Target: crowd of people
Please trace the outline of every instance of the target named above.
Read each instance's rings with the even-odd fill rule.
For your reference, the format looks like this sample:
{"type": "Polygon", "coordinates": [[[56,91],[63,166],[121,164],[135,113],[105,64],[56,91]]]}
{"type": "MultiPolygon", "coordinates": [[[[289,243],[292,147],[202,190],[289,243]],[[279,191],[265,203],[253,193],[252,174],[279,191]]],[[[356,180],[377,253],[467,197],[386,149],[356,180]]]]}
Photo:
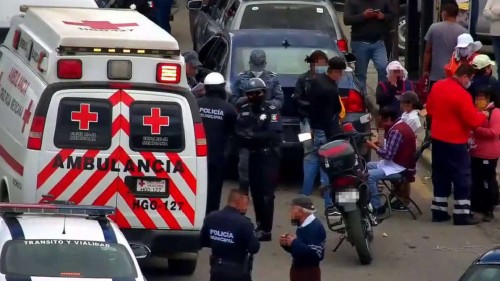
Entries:
{"type": "MultiPolygon", "coordinates": [[[[367,141],[366,145],[375,152],[380,160],[367,163],[367,183],[372,196],[371,203],[376,215],[383,215],[389,206],[394,210],[407,210],[410,196],[410,185],[404,184],[397,187],[398,200],[383,204],[378,196],[380,180],[404,179],[409,184],[415,180],[418,151],[417,134],[424,129],[426,122],[432,149],[432,179],[434,194],[431,210],[433,223],[453,220],[455,225],[469,225],[492,220],[494,207],[498,205],[499,191],[496,176],[496,167],[500,152],[500,84],[493,76],[492,68],[495,64],[487,55],[479,54],[483,44],[475,39],[457,22],[458,6],[454,1],[441,6],[441,21],[432,25],[427,32],[422,76],[430,81],[426,92],[409,79],[403,64],[396,60],[389,62],[385,40],[388,26],[395,16],[386,1],[358,1],[346,0],[344,23],[352,26],[352,51],[356,56],[355,75],[365,89],[368,63],[372,60],[378,73],[378,80],[375,95],[379,110],[378,127],[384,132],[381,141],[367,141]],[[448,212],[448,200],[453,190],[454,196],[453,217],[448,212]]],[[[208,150],[208,187],[207,214],[202,233],[202,245],[213,249],[211,263],[213,280],[250,280],[251,256],[259,251],[259,241],[271,241],[274,211],[274,190],[277,184],[282,128],[280,112],[284,99],[277,74],[266,70],[267,60],[264,50],[253,50],[249,58],[249,69],[239,75],[231,86],[232,97],[227,97],[227,86],[223,76],[203,69],[194,50],[185,53],[188,83],[198,101],[207,136],[208,150]],[[219,211],[224,174],[225,154],[230,136],[235,137],[239,153],[239,188],[230,192],[227,206],[219,211]],[[252,197],[257,227],[245,216],[250,192],[252,197]],[[234,265],[233,261],[246,270],[227,271],[234,265]]],[[[325,235],[323,226],[314,214],[316,210],[310,198],[318,174],[325,203],[325,216],[338,214],[334,207],[328,176],[320,168],[317,150],[341,131],[345,110],[339,95],[338,83],[347,67],[346,61],[338,56],[330,58],[318,49],[304,59],[311,68],[297,79],[294,97],[301,119],[301,133],[311,133],[313,150],[305,152],[303,163],[304,177],[300,196],[292,202],[292,223],[298,227],[295,234],[282,234],[278,242],[293,258],[290,280],[320,280],[319,263],[323,259],[325,235]]],[[[500,7],[489,0],[484,13],[492,22],[492,32],[500,28],[500,7]]]]}

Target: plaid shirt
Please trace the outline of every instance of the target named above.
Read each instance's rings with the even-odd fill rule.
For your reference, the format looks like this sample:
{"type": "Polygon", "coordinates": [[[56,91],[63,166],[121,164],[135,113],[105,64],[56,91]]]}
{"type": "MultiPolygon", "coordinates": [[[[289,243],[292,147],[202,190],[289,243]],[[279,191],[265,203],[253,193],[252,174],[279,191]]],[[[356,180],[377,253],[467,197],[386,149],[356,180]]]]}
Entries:
{"type": "Polygon", "coordinates": [[[394,157],[399,148],[399,147],[403,140],[403,136],[399,131],[395,130],[391,130],[388,135],[386,140],[386,144],[385,147],[382,147],[376,150],[377,154],[382,158],[386,160],[392,160],[394,157]]]}

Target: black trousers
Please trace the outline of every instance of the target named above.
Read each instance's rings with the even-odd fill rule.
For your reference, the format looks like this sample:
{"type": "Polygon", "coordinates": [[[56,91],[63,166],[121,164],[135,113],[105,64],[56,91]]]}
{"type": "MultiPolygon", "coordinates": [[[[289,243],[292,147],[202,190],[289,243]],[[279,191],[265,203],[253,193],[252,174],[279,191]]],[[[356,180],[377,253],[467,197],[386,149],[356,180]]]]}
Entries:
{"type": "Polygon", "coordinates": [[[278,180],[279,171],[279,155],[273,148],[259,151],[249,152],[249,180],[250,190],[253,201],[257,226],[264,232],[271,232],[272,230],[274,211],[274,195],[278,180]]]}
{"type": "Polygon", "coordinates": [[[472,212],[489,213],[493,212],[494,206],[498,203],[499,193],[498,184],[496,178],[496,168],[498,159],[489,160],[480,158],[472,157],[471,160],[472,184],[471,197],[471,208],[472,212]]]}
{"type": "Polygon", "coordinates": [[[210,281],[250,281],[252,280],[251,275],[252,274],[248,273],[243,272],[242,268],[238,267],[222,266],[217,266],[217,265],[211,267],[210,281]]]}
{"type": "Polygon", "coordinates": [[[206,215],[207,214],[213,211],[219,210],[224,179],[224,161],[208,161],[207,168],[208,174],[207,199],[206,215]]]}
{"type": "Polygon", "coordinates": [[[432,180],[434,191],[434,197],[431,208],[433,218],[439,220],[445,219],[449,217],[448,210],[448,199],[451,193],[453,183],[454,203],[453,218],[455,223],[463,223],[470,214],[470,191],[472,183],[471,178],[471,168],[469,152],[466,144],[452,144],[436,140],[432,140],[432,180]]]}

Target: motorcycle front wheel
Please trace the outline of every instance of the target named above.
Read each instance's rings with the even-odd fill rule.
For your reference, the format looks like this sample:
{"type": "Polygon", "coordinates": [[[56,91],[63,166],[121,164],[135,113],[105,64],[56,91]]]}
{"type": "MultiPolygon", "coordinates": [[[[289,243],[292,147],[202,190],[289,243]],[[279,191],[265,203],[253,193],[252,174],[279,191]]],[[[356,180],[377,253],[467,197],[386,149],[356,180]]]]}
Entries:
{"type": "Polygon", "coordinates": [[[355,247],[361,264],[366,265],[370,264],[372,260],[372,256],[370,250],[370,240],[367,233],[365,233],[365,226],[362,224],[367,223],[362,218],[361,211],[358,207],[356,210],[349,212],[345,214],[346,218],[345,222],[347,235],[349,240],[355,247]]]}

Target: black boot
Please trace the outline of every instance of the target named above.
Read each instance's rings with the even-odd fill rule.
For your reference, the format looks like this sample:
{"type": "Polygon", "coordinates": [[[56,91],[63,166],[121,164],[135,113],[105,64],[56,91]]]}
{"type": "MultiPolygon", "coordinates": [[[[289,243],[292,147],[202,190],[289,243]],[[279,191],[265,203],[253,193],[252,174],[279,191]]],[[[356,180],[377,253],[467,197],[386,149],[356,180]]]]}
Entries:
{"type": "Polygon", "coordinates": [[[468,216],[460,215],[461,216],[454,215],[454,225],[475,225],[480,223],[480,220],[476,218],[472,215],[466,215],[468,216]]]}

